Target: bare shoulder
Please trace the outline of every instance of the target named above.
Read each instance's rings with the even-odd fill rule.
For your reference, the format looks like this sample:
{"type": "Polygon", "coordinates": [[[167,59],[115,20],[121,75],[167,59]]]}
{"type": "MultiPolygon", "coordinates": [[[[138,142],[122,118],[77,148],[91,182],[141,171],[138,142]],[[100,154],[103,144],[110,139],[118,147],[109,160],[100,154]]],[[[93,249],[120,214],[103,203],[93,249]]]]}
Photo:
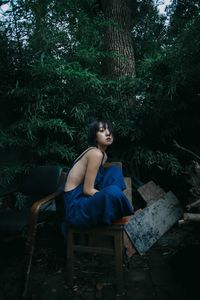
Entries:
{"type": "Polygon", "coordinates": [[[101,160],[103,157],[103,153],[99,150],[100,149],[95,148],[91,149],[91,150],[86,153],[88,154],[86,154],[88,159],[91,160],[89,159],[94,159],[101,160]]]}

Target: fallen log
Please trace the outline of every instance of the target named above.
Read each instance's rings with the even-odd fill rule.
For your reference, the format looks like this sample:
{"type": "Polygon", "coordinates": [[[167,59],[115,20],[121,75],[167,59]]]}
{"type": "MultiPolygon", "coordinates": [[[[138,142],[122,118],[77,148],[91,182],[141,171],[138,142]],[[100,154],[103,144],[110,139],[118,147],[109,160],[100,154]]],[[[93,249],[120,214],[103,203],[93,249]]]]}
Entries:
{"type": "Polygon", "coordinates": [[[183,220],[185,221],[189,221],[200,222],[200,213],[184,213],[183,216],[183,220]]]}

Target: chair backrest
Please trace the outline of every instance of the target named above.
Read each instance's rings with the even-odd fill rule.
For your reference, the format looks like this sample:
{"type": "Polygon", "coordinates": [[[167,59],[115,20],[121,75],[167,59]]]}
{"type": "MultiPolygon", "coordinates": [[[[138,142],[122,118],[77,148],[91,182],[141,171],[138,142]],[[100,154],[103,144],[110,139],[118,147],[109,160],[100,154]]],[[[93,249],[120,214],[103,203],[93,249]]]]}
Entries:
{"type": "Polygon", "coordinates": [[[104,165],[105,168],[107,168],[111,166],[118,166],[121,170],[122,168],[122,162],[106,162],[104,165]]]}
{"type": "Polygon", "coordinates": [[[26,195],[39,195],[44,196],[52,193],[58,190],[60,182],[60,180],[62,169],[60,166],[38,166],[31,169],[29,173],[24,175],[22,181],[21,185],[20,192],[26,195]]]}

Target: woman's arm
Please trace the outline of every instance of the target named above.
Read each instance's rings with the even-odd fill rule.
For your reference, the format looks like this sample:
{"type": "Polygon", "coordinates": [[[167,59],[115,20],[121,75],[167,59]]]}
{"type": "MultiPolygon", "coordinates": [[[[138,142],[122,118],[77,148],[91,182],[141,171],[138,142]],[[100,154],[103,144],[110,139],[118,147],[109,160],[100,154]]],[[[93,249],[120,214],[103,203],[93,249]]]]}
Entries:
{"type": "Polygon", "coordinates": [[[83,189],[83,193],[88,196],[91,196],[97,192],[99,191],[94,188],[94,186],[97,173],[102,161],[103,155],[103,154],[100,150],[96,149],[92,149],[94,150],[89,151],[87,157],[87,164],[85,176],[84,181],[83,189]]]}

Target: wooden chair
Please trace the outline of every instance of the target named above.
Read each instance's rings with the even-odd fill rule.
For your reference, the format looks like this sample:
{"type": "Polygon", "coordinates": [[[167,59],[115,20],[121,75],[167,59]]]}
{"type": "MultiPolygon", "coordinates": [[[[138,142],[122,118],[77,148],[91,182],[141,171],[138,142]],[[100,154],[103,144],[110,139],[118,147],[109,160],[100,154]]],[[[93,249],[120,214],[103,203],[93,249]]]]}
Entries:
{"type": "MultiPolygon", "coordinates": [[[[116,284],[117,292],[121,295],[124,291],[123,267],[124,239],[124,226],[128,221],[128,217],[123,217],[114,224],[110,226],[105,226],[101,225],[94,228],[87,229],[75,228],[71,226],[67,226],[67,282],[70,287],[74,286],[73,285],[74,277],[74,253],[77,252],[94,253],[106,255],[114,255],[115,259],[116,279],[116,284]],[[100,241],[103,242],[102,237],[107,237],[111,238],[112,243],[96,243],[100,241]]],[[[132,205],[131,188],[131,178],[125,178],[126,184],[128,184],[128,188],[124,191],[132,205]]],[[[122,168],[122,163],[106,163],[105,167],[109,167],[111,165],[117,165],[122,168]]]]}
{"type": "Polygon", "coordinates": [[[55,211],[49,211],[47,206],[60,198],[61,192],[61,186],[64,180],[65,174],[60,166],[39,166],[30,170],[29,174],[24,174],[17,190],[12,192],[12,194],[7,193],[3,196],[10,199],[15,198],[11,195],[15,192],[20,192],[21,194],[26,196],[27,200],[23,209],[17,210],[14,205],[10,209],[0,210],[0,234],[6,236],[16,236],[23,235],[25,229],[28,228],[26,238],[26,252],[24,280],[22,290],[22,297],[26,296],[30,274],[35,245],[35,241],[37,230],[38,220],[41,222],[47,221],[50,217],[51,220],[54,214],[55,217],[55,211]]]}
{"type": "MultiPolygon", "coordinates": [[[[62,217],[62,210],[61,193],[63,189],[63,185],[65,181],[66,175],[66,173],[62,171],[62,168],[58,167],[57,173],[58,171],[57,176],[52,174],[52,178],[50,179],[48,175],[45,181],[52,191],[51,193],[35,202],[33,204],[31,208],[31,212],[28,224],[27,248],[26,269],[24,285],[22,295],[24,297],[26,296],[27,292],[31,268],[35,245],[35,239],[36,235],[37,225],[39,214],[43,207],[47,206],[54,202],[56,204],[55,205],[59,204],[59,209],[57,206],[56,209],[56,215],[60,214],[61,215],[57,218],[61,219],[62,217]],[[60,209],[60,213],[59,212],[60,209]]],[[[48,168],[56,168],[52,166],[53,167],[46,167],[46,173],[48,172],[48,168]]]]}

